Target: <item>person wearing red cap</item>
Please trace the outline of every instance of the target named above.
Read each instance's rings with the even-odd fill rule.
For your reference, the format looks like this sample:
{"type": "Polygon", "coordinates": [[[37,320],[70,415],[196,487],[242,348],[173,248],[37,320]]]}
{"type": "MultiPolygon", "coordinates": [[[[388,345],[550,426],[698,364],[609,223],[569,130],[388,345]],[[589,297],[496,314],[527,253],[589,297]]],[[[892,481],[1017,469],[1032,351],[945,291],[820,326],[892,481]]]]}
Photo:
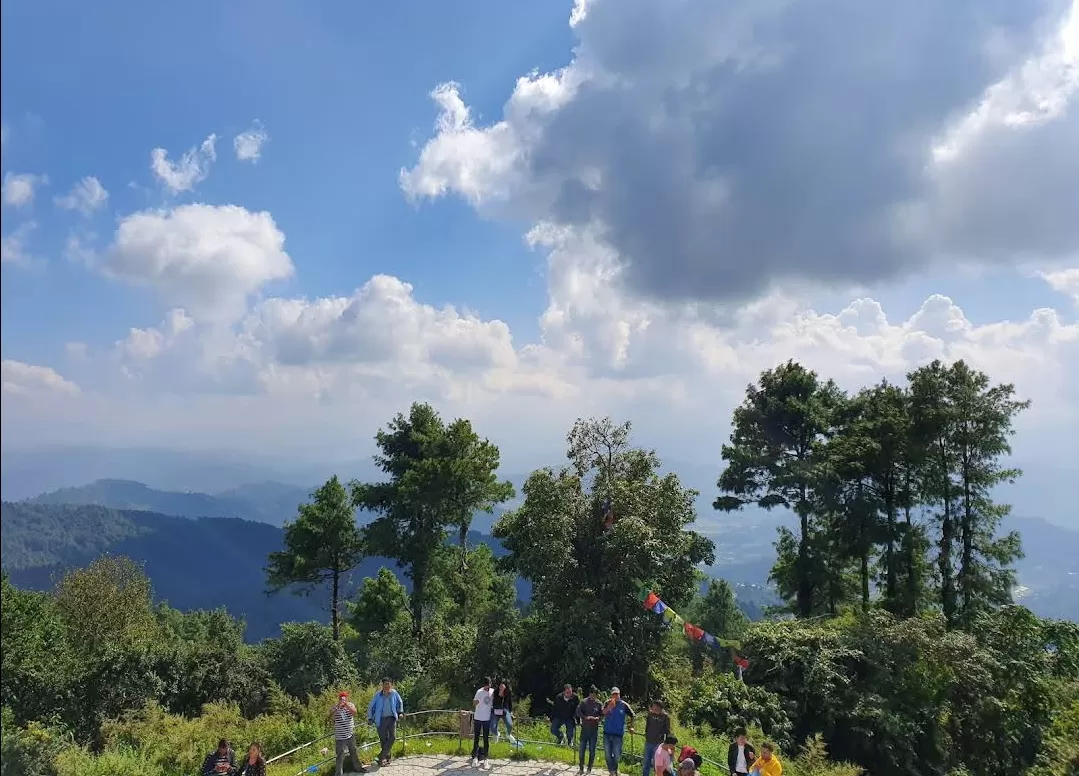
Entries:
{"type": "Polygon", "coordinates": [[[340,692],[338,698],[338,702],[331,710],[329,715],[334,725],[335,751],[336,757],[335,776],[343,776],[343,766],[345,755],[349,754],[354,772],[367,773],[360,759],[355,742],[355,719],[357,711],[356,706],[349,701],[347,692],[340,692]]]}

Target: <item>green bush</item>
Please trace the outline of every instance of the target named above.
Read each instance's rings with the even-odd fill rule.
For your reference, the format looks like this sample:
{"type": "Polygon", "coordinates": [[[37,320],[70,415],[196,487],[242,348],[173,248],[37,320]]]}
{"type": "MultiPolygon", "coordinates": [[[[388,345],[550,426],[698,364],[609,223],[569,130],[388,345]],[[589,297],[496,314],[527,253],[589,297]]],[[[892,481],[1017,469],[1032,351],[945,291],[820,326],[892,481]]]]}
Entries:
{"type": "Polygon", "coordinates": [[[730,739],[739,727],[756,727],[783,749],[791,744],[792,725],[779,696],[760,687],[746,684],[732,675],[724,673],[700,678],[695,681],[681,711],[682,718],[686,723],[707,728],[730,739]]]}

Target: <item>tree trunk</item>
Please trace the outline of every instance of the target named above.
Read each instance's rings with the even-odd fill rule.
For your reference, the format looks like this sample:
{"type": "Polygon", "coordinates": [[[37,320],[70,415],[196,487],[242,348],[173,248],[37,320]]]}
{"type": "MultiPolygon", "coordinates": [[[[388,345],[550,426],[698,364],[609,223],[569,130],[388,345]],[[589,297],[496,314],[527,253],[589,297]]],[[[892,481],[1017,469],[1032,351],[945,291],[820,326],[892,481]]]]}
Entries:
{"type": "Polygon", "coordinates": [[[800,510],[800,536],[796,566],[796,604],[798,616],[802,618],[811,616],[813,607],[813,589],[810,576],[809,539],[809,517],[804,508],[800,510]]]}
{"type": "Polygon", "coordinates": [[[974,539],[973,535],[974,529],[973,500],[971,490],[969,463],[964,453],[963,478],[963,514],[960,526],[962,547],[961,564],[958,577],[962,601],[962,613],[969,612],[973,599],[974,539]]]}
{"type": "Polygon", "coordinates": [[[885,496],[885,503],[887,522],[887,533],[885,547],[885,595],[890,604],[894,606],[897,594],[897,569],[895,545],[895,540],[897,529],[897,516],[895,486],[888,487],[885,496]]]}
{"type": "Polygon", "coordinates": [[[340,640],[339,594],[340,572],[335,568],[332,572],[332,594],[331,609],[332,637],[335,642],[340,640]]]}
{"type": "Polygon", "coordinates": [[[863,611],[868,611],[870,602],[870,581],[868,552],[864,551],[861,553],[860,564],[861,585],[862,593],[862,605],[863,611]]]}

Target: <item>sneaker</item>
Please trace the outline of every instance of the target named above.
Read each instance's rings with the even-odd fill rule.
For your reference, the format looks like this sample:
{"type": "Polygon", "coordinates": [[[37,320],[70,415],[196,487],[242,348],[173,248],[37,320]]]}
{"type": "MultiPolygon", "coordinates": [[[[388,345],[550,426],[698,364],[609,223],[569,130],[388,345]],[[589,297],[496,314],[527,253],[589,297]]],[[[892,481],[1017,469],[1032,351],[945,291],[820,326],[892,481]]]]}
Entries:
{"type": "Polygon", "coordinates": [[[474,758],[470,758],[469,763],[469,767],[471,768],[475,767],[476,763],[476,759],[474,758]]]}

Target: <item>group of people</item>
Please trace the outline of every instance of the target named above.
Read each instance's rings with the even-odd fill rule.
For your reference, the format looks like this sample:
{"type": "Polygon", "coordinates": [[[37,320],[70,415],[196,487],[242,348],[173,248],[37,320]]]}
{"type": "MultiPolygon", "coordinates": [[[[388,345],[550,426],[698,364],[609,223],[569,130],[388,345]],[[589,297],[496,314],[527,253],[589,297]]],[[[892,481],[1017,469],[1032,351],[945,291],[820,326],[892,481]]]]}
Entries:
{"type": "Polygon", "coordinates": [[[201,776],[266,776],[266,762],[263,756],[260,744],[256,743],[250,744],[246,757],[237,768],[235,761],[235,755],[230,743],[227,739],[220,739],[217,748],[204,759],[201,776]]]}
{"type": "MultiPolygon", "coordinates": [[[[634,711],[621,697],[619,687],[612,688],[608,700],[601,704],[597,697],[597,690],[593,685],[585,699],[581,700],[570,684],[566,684],[562,692],[551,701],[551,732],[559,746],[565,741],[572,748],[579,727],[578,774],[591,773],[594,762],[600,722],[603,723],[604,747],[608,776],[616,776],[626,732],[634,733],[634,711]]],[[[650,704],[645,723],[642,776],[686,776],[693,776],[704,760],[692,746],[682,746],[675,755],[678,740],[672,733],[670,716],[660,700],[650,704]]],[[[745,729],[738,729],[728,751],[729,776],[782,776],[782,766],[771,744],[762,744],[760,756],[748,741],[745,729]]]]}
{"type": "MultiPolygon", "coordinates": [[[[550,731],[559,745],[578,746],[578,774],[592,773],[602,723],[604,753],[608,776],[617,776],[626,733],[634,734],[635,712],[622,697],[618,687],[613,687],[606,701],[600,702],[596,686],[591,687],[583,701],[568,683],[551,703],[550,731]]],[[[679,741],[672,733],[671,718],[660,700],[650,704],[645,721],[642,776],[674,776],[694,776],[703,761],[694,748],[685,745],[676,751],[679,741]]],[[[495,683],[487,677],[474,695],[472,706],[473,743],[469,766],[486,767],[492,727],[498,742],[503,727],[511,744],[519,743],[513,736],[513,696],[508,682],[501,680],[495,683]]],[[[383,678],[381,687],[367,706],[366,722],[377,729],[380,743],[379,765],[389,764],[399,721],[404,712],[403,700],[389,678],[383,678]]],[[[358,754],[355,729],[358,711],[346,692],[341,692],[329,713],[335,741],[335,775],[342,776],[345,757],[349,756],[354,772],[367,773],[358,754]]],[[[782,776],[782,766],[771,745],[762,743],[760,753],[749,743],[744,729],[738,729],[728,751],[729,776],[782,776]]],[[[223,738],[203,763],[202,776],[266,776],[266,763],[259,744],[252,743],[243,762],[237,768],[230,742],[223,738]]]]}

